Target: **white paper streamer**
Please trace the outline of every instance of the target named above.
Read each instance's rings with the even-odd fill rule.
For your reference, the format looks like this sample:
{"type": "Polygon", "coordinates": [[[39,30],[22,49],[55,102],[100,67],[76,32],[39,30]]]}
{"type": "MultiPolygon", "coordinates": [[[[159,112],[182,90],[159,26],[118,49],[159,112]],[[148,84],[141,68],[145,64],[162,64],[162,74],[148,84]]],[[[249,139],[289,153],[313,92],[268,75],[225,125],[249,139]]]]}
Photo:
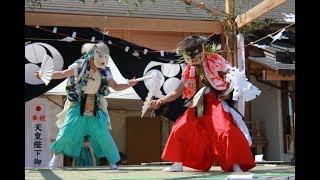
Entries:
{"type": "Polygon", "coordinates": [[[256,98],[257,95],[260,95],[261,91],[256,87],[249,82],[246,77],[244,71],[239,71],[239,69],[235,67],[231,67],[229,71],[226,76],[226,81],[230,83],[229,88],[225,93],[226,94],[227,94],[233,90],[233,98],[231,99],[238,101],[240,96],[243,96],[244,101],[250,101],[256,98]]]}
{"type": "MultiPolygon", "coordinates": [[[[237,48],[238,46],[237,52],[237,56],[238,66],[239,70],[245,72],[245,54],[244,41],[244,37],[240,32],[237,36],[237,48]]],[[[244,100],[242,96],[240,96],[237,105],[238,105],[237,108],[240,113],[244,116],[245,110],[245,104],[244,100]]]]}
{"type": "Polygon", "coordinates": [[[53,29],[53,33],[56,33],[57,31],[57,27],[54,27],[53,29]]]}
{"type": "Polygon", "coordinates": [[[77,32],[73,32],[72,35],[73,39],[74,37],[75,39],[77,32]]]}

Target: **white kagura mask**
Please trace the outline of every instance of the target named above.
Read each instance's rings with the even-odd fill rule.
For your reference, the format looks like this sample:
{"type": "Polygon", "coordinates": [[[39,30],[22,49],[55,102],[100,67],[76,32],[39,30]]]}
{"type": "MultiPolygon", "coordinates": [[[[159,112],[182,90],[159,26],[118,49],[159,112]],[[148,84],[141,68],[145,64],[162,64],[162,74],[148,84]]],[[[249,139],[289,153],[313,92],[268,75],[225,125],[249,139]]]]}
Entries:
{"type": "Polygon", "coordinates": [[[93,56],[94,56],[94,65],[99,68],[101,68],[107,65],[108,63],[109,53],[109,49],[107,45],[101,42],[95,45],[93,56]]]}

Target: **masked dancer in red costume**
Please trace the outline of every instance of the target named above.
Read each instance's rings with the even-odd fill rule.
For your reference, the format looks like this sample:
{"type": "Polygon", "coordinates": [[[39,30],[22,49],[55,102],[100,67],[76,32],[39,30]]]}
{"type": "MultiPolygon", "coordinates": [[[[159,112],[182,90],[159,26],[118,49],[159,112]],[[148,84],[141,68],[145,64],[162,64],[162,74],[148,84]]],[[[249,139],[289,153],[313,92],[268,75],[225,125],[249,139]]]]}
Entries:
{"type": "MultiPolygon", "coordinates": [[[[250,135],[247,128],[238,112],[226,103],[225,99],[227,95],[232,96],[230,92],[232,88],[228,85],[236,83],[227,82],[227,75],[232,67],[224,58],[217,54],[205,51],[205,46],[208,42],[208,38],[201,36],[194,35],[186,38],[178,44],[177,48],[182,53],[187,65],[182,74],[182,79],[179,87],[160,99],[151,101],[149,105],[153,109],[157,109],[165,103],[171,102],[181,96],[188,99],[186,105],[188,108],[182,116],[180,116],[174,124],[163,151],[162,159],[174,163],[163,171],[183,172],[183,166],[202,171],[209,171],[212,165],[217,161],[224,172],[242,172],[247,171],[256,166],[250,147],[251,143],[250,135]],[[235,117],[239,117],[242,122],[242,127],[237,124],[235,117]]],[[[260,94],[259,90],[255,89],[257,94],[260,94]]]]}

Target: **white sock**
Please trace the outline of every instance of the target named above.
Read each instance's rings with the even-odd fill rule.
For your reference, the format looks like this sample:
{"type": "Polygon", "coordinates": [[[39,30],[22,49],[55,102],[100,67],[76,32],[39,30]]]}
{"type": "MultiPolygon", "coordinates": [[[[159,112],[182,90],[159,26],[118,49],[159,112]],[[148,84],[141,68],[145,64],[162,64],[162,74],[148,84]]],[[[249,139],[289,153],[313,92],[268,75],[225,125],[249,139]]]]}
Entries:
{"type": "Polygon", "coordinates": [[[109,164],[111,169],[119,170],[119,169],[115,163],[111,163],[109,164]]]}
{"type": "Polygon", "coordinates": [[[182,162],[174,162],[171,166],[162,170],[164,172],[183,172],[183,169],[182,162]]]}
{"type": "Polygon", "coordinates": [[[54,169],[57,165],[60,155],[61,154],[57,155],[55,153],[49,163],[48,168],[50,170],[54,169]]]}
{"type": "Polygon", "coordinates": [[[243,172],[241,169],[239,164],[233,164],[233,171],[236,172],[243,172]]]}

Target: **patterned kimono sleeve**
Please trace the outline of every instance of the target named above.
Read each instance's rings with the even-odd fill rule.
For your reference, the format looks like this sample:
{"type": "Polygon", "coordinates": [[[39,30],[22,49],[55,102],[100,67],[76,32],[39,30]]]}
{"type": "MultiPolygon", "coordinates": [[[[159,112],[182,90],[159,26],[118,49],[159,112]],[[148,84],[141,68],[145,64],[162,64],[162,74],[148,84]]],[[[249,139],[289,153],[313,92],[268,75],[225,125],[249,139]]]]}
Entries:
{"type": "Polygon", "coordinates": [[[221,91],[226,90],[228,87],[228,83],[226,80],[225,76],[228,71],[230,68],[231,67],[228,61],[227,61],[221,56],[217,54],[214,53],[210,53],[206,55],[206,59],[208,59],[203,63],[205,75],[206,75],[207,79],[213,88],[214,88],[221,91]]]}

